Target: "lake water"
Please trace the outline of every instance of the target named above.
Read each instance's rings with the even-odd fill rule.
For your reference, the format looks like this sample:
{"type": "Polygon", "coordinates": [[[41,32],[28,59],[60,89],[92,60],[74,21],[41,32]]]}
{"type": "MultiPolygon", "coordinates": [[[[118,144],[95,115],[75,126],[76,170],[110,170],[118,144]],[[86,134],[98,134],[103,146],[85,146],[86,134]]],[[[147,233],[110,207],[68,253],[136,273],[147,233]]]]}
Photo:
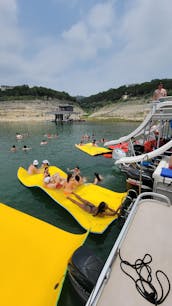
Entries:
{"type": "MultiPolygon", "coordinates": [[[[114,163],[112,159],[105,158],[102,156],[92,157],[76,149],[74,145],[80,142],[82,134],[95,135],[96,140],[103,138],[110,140],[126,135],[137,127],[139,123],[125,122],[118,122],[114,123],[108,122],[88,122],[56,124],[53,122],[43,122],[39,123],[27,122],[8,123],[4,122],[0,124],[0,158],[1,162],[0,191],[0,202],[43,220],[67,231],[75,233],[83,233],[84,231],[68,212],[50,198],[44,192],[37,188],[28,189],[20,183],[17,178],[17,171],[20,166],[27,168],[34,159],[38,159],[41,165],[42,160],[48,159],[52,165],[56,165],[66,172],[68,168],[72,168],[78,165],[81,170],[81,174],[86,177],[89,182],[93,180],[95,171],[101,174],[104,178],[102,186],[118,192],[122,192],[126,190],[126,186],[124,177],[114,163]],[[45,139],[44,134],[58,134],[58,138],[48,139],[48,145],[44,146],[40,146],[41,140],[45,139]],[[22,140],[16,140],[15,136],[17,132],[28,135],[22,140]],[[24,145],[30,146],[32,150],[25,152],[21,151],[24,145]],[[16,145],[17,149],[16,153],[9,152],[12,145],[16,145]]],[[[101,235],[96,235],[90,234],[87,239],[86,244],[95,251],[96,254],[100,256],[105,260],[120,230],[116,221],[101,235]]],[[[69,283],[68,279],[66,279],[59,303],[60,306],[82,306],[81,302],[78,300],[69,283]]]]}

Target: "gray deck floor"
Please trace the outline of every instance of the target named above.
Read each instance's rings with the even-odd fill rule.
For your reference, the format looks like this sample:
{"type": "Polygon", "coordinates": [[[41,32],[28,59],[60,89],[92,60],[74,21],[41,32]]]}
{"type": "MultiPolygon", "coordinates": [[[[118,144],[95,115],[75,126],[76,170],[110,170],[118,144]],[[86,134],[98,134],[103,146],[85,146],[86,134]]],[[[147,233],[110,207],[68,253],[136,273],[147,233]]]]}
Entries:
{"type": "MultiPolygon", "coordinates": [[[[133,264],[137,258],[142,258],[148,252],[152,257],[152,262],[150,265],[152,269],[153,284],[160,295],[159,285],[154,277],[156,270],[161,270],[166,273],[170,281],[172,288],[172,241],[171,237],[172,229],[172,207],[167,206],[157,201],[144,200],[138,207],[138,210],[131,224],[128,232],[122,245],[120,250],[122,258],[133,264]]],[[[112,267],[111,276],[108,281],[97,304],[99,306],[145,306],[152,304],[141,296],[136,289],[133,281],[126,275],[122,271],[120,267],[120,259],[118,255],[112,267]]],[[[172,305],[172,289],[162,305],[165,306],[172,305]]],[[[166,293],[167,282],[161,277],[163,286],[166,293]]],[[[136,273],[131,275],[136,276],[136,273]]],[[[127,270],[131,272],[131,269],[127,270]]]]}

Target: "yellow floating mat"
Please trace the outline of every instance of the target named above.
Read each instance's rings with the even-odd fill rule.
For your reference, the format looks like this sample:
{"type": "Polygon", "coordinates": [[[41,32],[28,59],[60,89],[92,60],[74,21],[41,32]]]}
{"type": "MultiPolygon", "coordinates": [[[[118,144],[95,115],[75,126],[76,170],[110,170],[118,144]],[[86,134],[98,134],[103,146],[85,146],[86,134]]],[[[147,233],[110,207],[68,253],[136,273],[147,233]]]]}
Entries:
{"type": "Polygon", "coordinates": [[[75,143],[75,147],[84,152],[92,156],[100,155],[112,152],[112,150],[102,147],[92,145],[92,143],[87,143],[82,145],[76,144],[75,143]]]}
{"type": "MultiPolygon", "coordinates": [[[[18,178],[25,186],[30,187],[39,187],[43,190],[54,200],[67,210],[77,221],[83,228],[90,231],[90,232],[99,234],[103,233],[106,229],[114,220],[118,216],[103,216],[105,217],[95,216],[95,217],[90,214],[86,212],[68,199],[66,197],[62,189],[48,189],[43,186],[43,174],[29,175],[24,168],[20,167],[18,170],[18,178]]],[[[76,188],[75,192],[82,197],[97,206],[102,201],[106,202],[110,208],[117,210],[127,193],[118,193],[110,190],[90,183],[91,184],[84,184],[76,188]]],[[[58,172],[62,177],[67,177],[66,173],[60,169],[54,166],[49,167],[50,173],[52,175],[58,172]]]]}
{"type": "Polygon", "coordinates": [[[65,276],[68,262],[74,251],[81,246],[86,238],[87,234],[73,234],[66,232],[40,220],[18,211],[3,204],[0,204],[0,244],[1,248],[0,257],[0,304],[3,306],[56,306],[61,290],[65,276]]]}

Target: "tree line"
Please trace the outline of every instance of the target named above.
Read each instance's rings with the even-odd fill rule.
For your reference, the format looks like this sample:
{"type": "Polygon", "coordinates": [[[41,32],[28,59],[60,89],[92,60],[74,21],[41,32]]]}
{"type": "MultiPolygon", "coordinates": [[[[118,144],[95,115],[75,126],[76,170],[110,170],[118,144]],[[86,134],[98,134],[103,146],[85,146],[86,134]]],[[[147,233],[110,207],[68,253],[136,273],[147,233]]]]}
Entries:
{"type": "Polygon", "coordinates": [[[46,100],[55,99],[71,101],[76,101],[76,98],[71,96],[67,93],[63,91],[62,92],[47,88],[43,87],[39,87],[35,86],[34,87],[30,87],[27,85],[24,85],[20,86],[14,86],[13,88],[0,91],[0,99],[1,101],[8,100],[13,100],[13,99],[17,100],[17,99],[21,100],[28,99],[28,100],[35,99],[42,99],[46,100]]]}

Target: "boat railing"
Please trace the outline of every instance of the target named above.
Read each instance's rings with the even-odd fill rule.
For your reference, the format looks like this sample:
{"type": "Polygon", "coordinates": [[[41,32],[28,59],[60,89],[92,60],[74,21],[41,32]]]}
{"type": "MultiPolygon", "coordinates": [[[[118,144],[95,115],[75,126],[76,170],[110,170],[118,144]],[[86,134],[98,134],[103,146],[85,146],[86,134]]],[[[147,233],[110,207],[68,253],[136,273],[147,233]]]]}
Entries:
{"type": "Polygon", "coordinates": [[[85,306],[96,306],[100,296],[110,276],[111,271],[112,269],[112,265],[118,255],[120,248],[121,245],[127,233],[129,227],[137,211],[139,205],[142,201],[143,199],[147,198],[161,201],[161,204],[164,204],[168,206],[172,206],[171,205],[170,199],[166,196],[161,194],[159,194],[152,192],[144,192],[139,195],[136,200],[126,221],[116,241],[102,270],[99,277],[95,287],[94,288],[85,306]]]}
{"type": "Polygon", "coordinates": [[[159,99],[159,102],[172,101],[172,96],[165,96],[167,97],[163,97],[159,99]]]}

